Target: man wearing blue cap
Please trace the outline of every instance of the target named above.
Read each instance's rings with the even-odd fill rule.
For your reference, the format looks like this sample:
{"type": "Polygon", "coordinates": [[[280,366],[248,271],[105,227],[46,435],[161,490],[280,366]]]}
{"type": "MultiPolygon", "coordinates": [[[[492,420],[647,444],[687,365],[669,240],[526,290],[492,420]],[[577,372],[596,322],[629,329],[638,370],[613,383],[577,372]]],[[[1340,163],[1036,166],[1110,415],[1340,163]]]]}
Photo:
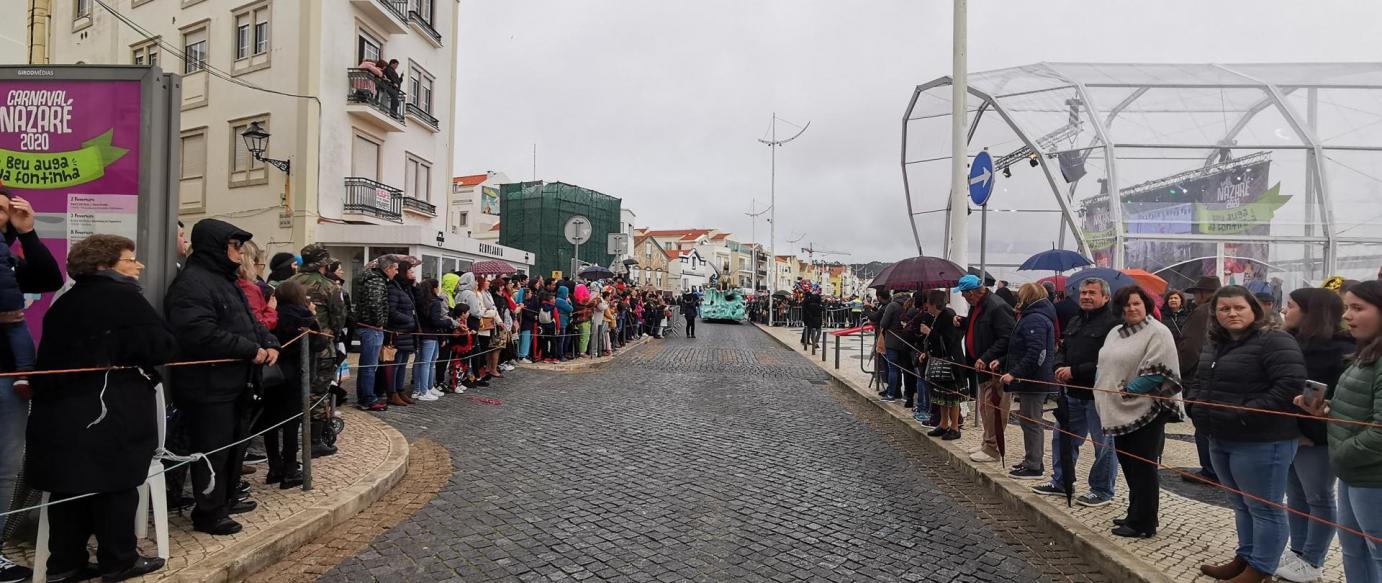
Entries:
{"type": "Polygon", "coordinates": [[[971,375],[972,382],[977,382],[980,390],[977,411],[984,428],[983,444],[970,454],[971,460],[978,462],[993,462],[1001,456],[1000,437],[1007,423],[1013,397],[1003,389],[996,376],[985,374],[991,363],[1005,358],[1010,337],[1016,325],[1013,308],[991,293],[976,275],[966,275],[960,279],[955,289],[960,292],[970,307],[968,316],[956,318],[956,325],[964,331],[964,346],[969,364],[981,372],[977,376],[971,375]]]}

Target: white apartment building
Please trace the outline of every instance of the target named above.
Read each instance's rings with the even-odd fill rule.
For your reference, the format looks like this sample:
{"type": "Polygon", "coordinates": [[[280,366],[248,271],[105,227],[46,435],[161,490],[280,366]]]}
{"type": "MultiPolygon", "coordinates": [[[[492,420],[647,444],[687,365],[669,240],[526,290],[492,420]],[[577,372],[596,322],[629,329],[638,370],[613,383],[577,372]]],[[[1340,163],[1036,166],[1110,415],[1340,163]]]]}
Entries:
{"type": "Polygon", "coordinates": [[[447,230],[455,120],[456,36],[459,6],[456,0],[103,0],[107,5],[148,32],[151,38],[127,25],[93,0],[52,0],[51,63],[154,65],[182,75],[180,217],[189,225],[209,216],[229,221],[255,233],[255,241],[273,251],[297,252],[307,242],[325,243],[352,274],[383,252],[408,254],[422,259],[421,276],[433,277],[483,259],[502,259],[521,269],[532,263],[531,253],[473,239],[447,230]],[[364,60],[397,59],[401,86],[395,101],[389,88],[370,71],[359,68],[364,60]],[[251,155],[242,134],[255,123],[270,135],[260,157],[288,163],[288,173],[251,155]],[[260,92],[239,82],[282,93],[260,92]]]}
{"type": "Polygon", "coordinates": [[[487,241],[496,241],[499,237],[500,210],[499,195],[500,185],[511,182],[507,175],[501,172],[487,171],[486,173],[456,177],[452,179],[450,194],[450,211],[448,219],[448,232],[462,236],[487,241]]]}

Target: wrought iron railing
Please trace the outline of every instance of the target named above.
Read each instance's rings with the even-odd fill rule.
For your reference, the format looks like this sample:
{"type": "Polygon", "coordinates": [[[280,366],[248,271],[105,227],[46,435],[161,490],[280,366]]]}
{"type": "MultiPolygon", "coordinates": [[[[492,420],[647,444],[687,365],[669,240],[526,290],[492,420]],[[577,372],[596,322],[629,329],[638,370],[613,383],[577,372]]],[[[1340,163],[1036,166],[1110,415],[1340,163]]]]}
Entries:
{"type": "Polygon", "coordinates": [[[440,129],[439,124],[439,120],[431,114],[424,110],[415,103],[409,102],[406,106],[406,110],[408,114],[414,117],[423,123],[435,129],[440,129]]]}
{"type": "Polygon", "coordinates": [[[402,21],[406,21],[408,17],[408,0],[374,0],[386,8],[390,12],[402,21]]]}
{"type": "Polygon", "coordinates": [[[380,112],[401,123],[405,122],[403,112],[403,105],[406,101],[406,93],[390,84],[384,79],[365,69],[351,68],[348,72],[349,87],[347,97],[348,103],[357,103],[368,104],[380,112]]]}
{"type": "Polygon", "coordinates": [[[404,208],[427,214],[432,216],[436,216],[436,206],[428,202],[412,197],[404,197],[402,203],[404,208]]]}
{"type": "Polygon", "coordinates": [[[409,10],[408,15],[408,19],[413,23],[418,25],[430,36],[438,43],[442,43],[442,36],[432,25],[428,20],[415,10],[409,10]]]}
{"type": "Polygon", "coordinates": [[[401,190],[367,178],[359,177],[346,177],[344,181],[345,191],[344,211],[347,213],[362,214],[398,223],[402,222],[403,195],[401,190]]]}

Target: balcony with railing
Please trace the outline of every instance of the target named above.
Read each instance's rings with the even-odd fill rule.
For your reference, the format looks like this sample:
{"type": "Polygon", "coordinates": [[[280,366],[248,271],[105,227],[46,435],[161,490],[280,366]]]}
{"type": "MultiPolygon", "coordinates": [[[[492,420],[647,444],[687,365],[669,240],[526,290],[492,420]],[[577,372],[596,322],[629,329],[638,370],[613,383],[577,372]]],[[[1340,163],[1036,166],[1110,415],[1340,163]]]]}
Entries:
{"type": "Polygon", "coordinates": [[[436,206],[426,201],[417,198],[404,196],[402,200],[403,209],[413,212],[435,217],[436,215],[436,206]]]}
{"type": "Polygon", "coordinates": [[[404,116],[404,105],[407,100],[406,93],[387,83],[384,79],[365,69],[351,68],[347,70],[348,79],[347,108],[348,113],[387,131],[406,131],[406,122],[404,116]]]}
{"type": "Polygon", "coordinates": [[[421,32],[438,47],[442,47],[442,36],[433,26],[430,20],[416,10],[410,9],[408,12],[408,22],[421,32]]]}
{"type": "Polygon", "coordinates": [[[359,177],[346,177],[344,181],[345,187],[344,210],[345,214],[363,215],[396,223],[402,223],[404,198],[401,190],[367,178],[359,177]]]}
{"type": "Polygon", "coordinates": [[[389,34],[403,34],[407,32],[408,14],[408,0],[351,0],[351,2],[366,18],[389,34]]]}
{"type": "Polygon", "coordinates": [[[439,120],[430,113],[426,111],[416,103],[410,102],[406,106],[406,111],[408,116],[412,117],[416,120],[434,131],[440,131],[439,120]]]}

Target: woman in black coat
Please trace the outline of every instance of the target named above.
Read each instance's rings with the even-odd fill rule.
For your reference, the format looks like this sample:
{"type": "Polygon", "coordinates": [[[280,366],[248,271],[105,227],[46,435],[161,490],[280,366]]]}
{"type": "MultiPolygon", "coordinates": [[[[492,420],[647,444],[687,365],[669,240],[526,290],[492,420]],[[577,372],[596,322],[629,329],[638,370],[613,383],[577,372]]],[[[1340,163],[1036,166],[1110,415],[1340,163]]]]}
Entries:
{"type": "Polygon", "coordinates": [[[135,259],[134,242],[115,235],[94,235],[73,246],[68,255],[68,273],[77,284],[55,301],[44,319],[42,341],[37,354],[37,369],[42,370],[120,366],[134,367],[110,371],[33,376],[33,396],[27,432],[26,482],[35,489],[50,492],[52,502],[91,492],[96,495],[50,506],[49,577],[91,578],[87,540],[94,534],[97,539],[99,573],[109,580],[122,580],[162,568],[163,559],[139,557],[136,544],[135,517],[138,500],[137,487],[144,483],[158,443],[155,386],[161,381],[153,367],[172,361],[177,351],[175,336],[143,295],[137,278],[144,266],[135,259]]]}
{"type": "Polygon", "coordinates": [[[418,330],[414,288],[414,283],[411,279],[408,270],[401,268],[395,278],[387,283],[389,312],[387,328],[393,338],[393,344],[397,350],[392,376],[388,389],[390,405],[403,406],[414,402],[405,389],[408,364],[412,354],[417,349],[415,334],[418,330]]]}

